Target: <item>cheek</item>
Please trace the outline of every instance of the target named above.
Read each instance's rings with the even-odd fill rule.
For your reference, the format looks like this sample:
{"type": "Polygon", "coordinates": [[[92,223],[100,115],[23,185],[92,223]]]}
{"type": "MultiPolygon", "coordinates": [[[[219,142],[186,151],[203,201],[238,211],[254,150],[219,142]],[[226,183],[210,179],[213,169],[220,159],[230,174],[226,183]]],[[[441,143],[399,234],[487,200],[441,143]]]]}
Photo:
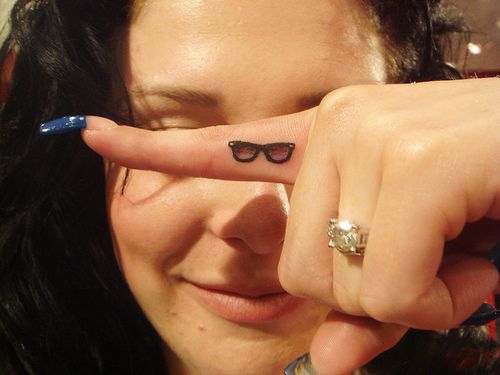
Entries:
{"type": "Polygon", "coordinates": [[[108,214],[118,262],[127,279],[137,273],[143,276],[147,274],[160,275],[168,264],[174,262],[177,257],[182,257],[202,233],[203,219],[206,210],[204,206],[196,203],[197,187],[188,179],[174,178],[157,173],[132,170],[129,175],[123,194],[121,193],[124,174],[123,169],[117,173],[111,168],[108,174],[108,186],[107,190],[108,214]]]}

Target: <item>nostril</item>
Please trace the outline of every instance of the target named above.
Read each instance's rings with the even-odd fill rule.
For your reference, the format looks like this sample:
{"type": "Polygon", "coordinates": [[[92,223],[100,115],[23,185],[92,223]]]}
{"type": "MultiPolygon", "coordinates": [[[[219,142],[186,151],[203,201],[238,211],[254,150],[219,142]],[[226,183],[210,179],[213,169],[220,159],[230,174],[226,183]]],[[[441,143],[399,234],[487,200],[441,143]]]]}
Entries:
{"type": "Polygon", "coordinates": [[[213,233],[231,246],[236,249],[250,251],[259,254],[266,254],[270,253],[281,252],[284,239],[287,216],[281,194],[279,194],[274,184],[266,184],[264,194],[262,183],[253,186],[253,195],[243,204],[240,202],[230,202],[225,205],[224,210],[215,213],[212,219],[211,227],[213,233]],[[270,193],[270,187],[274,190],[270,193]]]}
{"type": "Polygon", "coordinates": [[[232,237],[233,238],[225,238],[224,241],[228,246],[236,250],[243,251],[250,251],[250,250],[247,244],[241,239],[232,237]]]}

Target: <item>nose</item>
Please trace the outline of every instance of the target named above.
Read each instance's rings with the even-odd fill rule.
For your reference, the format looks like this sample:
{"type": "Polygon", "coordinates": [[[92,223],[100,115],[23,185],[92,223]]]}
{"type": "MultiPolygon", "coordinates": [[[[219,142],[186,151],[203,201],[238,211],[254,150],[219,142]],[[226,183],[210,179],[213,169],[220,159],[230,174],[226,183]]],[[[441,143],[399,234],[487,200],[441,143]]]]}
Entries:
{"type": "Polygon", "coordinates": [[[224,182],[232,185],[231,190],[224,188],[224,196],[215,210],[208,224],[212,232],[218,237],[241,250],[251,251],[257,254],[264,255],[281,251],[284,238],[289,206],[288,195],[284,185],[258,182],[224,182]]]}

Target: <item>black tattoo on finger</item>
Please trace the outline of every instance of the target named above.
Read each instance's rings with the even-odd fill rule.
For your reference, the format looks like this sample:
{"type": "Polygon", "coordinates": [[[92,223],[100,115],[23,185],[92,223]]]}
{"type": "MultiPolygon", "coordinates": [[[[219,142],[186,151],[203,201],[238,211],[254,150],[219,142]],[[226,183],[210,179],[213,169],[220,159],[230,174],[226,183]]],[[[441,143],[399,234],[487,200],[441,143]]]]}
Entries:
{"type": "Polygon", "coordinates": [[[235,140],[228,143],[228,146],[232,149],[233,158],[239,162],[248,163],[246,162],[251,162],[256,159],[261,151],[263,152],[267,160],[273,163],[281,164],[287,161],[291,158],[295,145],[294,143],[288,143],[284,142],[272,143],[262,145],[249,142],[235,140]]]}

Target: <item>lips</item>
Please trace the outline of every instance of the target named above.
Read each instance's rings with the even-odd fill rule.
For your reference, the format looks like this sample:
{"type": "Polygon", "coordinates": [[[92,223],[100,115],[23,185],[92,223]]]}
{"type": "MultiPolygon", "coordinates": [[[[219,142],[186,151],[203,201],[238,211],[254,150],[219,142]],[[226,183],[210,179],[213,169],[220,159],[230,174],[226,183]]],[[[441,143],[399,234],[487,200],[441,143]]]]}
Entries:
{"type": "Polygon", "coordinates": [[[182,283],[188,293],[191,294],[196,301],[209,311],[225,319],[240,323],[262,323],[276,320],[298,308],[304,300],[286,293],[280,286],[274,285],[268,286],[264,285],[255,287],[239,286],[233,283],[217,284],[202,284],[189,281],[183,279],[182,283]]]}

